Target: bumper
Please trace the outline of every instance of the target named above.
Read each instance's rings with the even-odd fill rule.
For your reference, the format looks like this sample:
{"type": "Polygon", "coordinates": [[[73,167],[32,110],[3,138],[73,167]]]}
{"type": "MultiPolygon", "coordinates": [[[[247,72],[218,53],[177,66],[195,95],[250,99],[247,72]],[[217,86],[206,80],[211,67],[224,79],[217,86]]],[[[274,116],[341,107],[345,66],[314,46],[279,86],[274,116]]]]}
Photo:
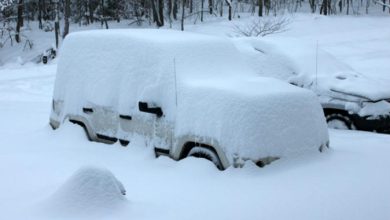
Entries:
{"type": "Polygon", "coordinates": [[[57,129],[60,125],[60,122],[57,121],[51,118],[50,117],[50,122],[49,123],[53,130],[57,129]]]}
{"type": "Polygon", "coordinates": [[[390,116],[387,116],[381,117],[377,119],[369,119],[369,117],[361,117],[358,115],[353,115],[353,120],[355,125],[358,130],[371,131],[375,131],[379,133],[383,133],[390,134],[390,116]]]}

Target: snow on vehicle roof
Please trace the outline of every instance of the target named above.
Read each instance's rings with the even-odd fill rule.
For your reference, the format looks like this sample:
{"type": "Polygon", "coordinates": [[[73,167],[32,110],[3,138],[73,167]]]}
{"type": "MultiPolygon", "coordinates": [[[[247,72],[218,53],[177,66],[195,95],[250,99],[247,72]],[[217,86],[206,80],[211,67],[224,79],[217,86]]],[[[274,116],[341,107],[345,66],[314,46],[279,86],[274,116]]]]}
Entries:
{"type": "MultiPolygon", "coordinates": [[[[236,49],[229,41],[214,37],[176,31],[162,30],[95,30],[69,34],[64,42],[58,67],[57,83],[55,94],[63,97],[61,85],[72,86],[66,82],[74,80],[85,81],[82,94],[86,94],[89,99],[99,104],[112,106],[111,97],[119,95],[117,87],[127,80],[143,81],[147,87],[155,84],[155,79],[171,79],[173,74],[178,73],[178,80],[195,79],[232,76],[238,73],[242,75],[252,73],[249,69],[245,69],[237,56],[236,49]]],[[[81,88],[74,88],[75,92],[81,88]]]]}

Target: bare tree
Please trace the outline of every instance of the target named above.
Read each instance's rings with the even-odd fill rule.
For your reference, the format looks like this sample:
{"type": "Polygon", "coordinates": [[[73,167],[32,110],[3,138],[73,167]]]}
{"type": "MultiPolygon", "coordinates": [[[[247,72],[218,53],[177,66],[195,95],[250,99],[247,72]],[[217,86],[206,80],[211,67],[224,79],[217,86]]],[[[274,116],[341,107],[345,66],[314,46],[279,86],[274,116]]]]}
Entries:
{"type": "Polygon", "coordinates": [[[252,22],[239,26],[240,25],[234,25],[234,31],[238,36],[253,37],[263,37],[267,35],[279,33],[283,32],[287,30],[287,26],[290,24],[290,20],[288,18],[282,17],[273,17],[269,18],[261,18],[253,19],[252,22]]]}

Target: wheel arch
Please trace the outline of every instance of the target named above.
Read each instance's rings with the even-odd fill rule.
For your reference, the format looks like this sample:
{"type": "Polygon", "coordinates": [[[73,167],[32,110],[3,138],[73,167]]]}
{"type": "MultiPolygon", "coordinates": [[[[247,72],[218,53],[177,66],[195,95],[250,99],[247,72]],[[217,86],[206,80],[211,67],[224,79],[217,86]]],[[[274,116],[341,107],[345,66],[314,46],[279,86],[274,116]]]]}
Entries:
{"type": "Polygon", "coordinates": [[[357,129],[356,122],[356,117],[353,115],[349,114],[349,113],[347,110],[341,109],[328,108],[324,108],[324,114],[329,127],[329,121],[336,119],[341,121],[345,123],[346,127],[350,130],[352,129],[353,130],[357,129]]]}
{"type": "Polygon", "coordinates": [[[76,124],[82,127],[84,130],[89,141],[96,141],[97,139],[97,137],[90,125],[88,121],[84,117],[72,115],[68,115],[64,118],[67,118],[71,123],[76,124]]]}
{"type": "Polygon", "coordinates": [[[202,142],[192,141],[186,141],[181,147],[179,155],[177,159],[180,160],[186,158],[190,152],[194,147],[199,147],[204,148],[213,152],[217,156],[219,161],[221,165],[221,168],[219,169],[223,170],[230,166],[230,164],[227,159],[225,154],[218,146],[207,144],[202,142]]]}

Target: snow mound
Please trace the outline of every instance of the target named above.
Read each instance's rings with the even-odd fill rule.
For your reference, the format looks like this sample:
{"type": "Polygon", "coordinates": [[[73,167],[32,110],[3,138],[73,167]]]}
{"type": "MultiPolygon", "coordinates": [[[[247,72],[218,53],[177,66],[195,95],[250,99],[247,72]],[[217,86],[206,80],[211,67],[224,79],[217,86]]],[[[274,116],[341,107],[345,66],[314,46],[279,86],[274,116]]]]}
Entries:
{"type": "Polygon", "coordinates": [[[109,170],[93,167],[83,167],[74,173],[55,193],[50,200],[50,207],[52,210],[70,214],[79,214],[94,213],[103,211],[112,210],[119,207],[126,202],[125,193],[126,192],[122,184],[109,170]]]}

